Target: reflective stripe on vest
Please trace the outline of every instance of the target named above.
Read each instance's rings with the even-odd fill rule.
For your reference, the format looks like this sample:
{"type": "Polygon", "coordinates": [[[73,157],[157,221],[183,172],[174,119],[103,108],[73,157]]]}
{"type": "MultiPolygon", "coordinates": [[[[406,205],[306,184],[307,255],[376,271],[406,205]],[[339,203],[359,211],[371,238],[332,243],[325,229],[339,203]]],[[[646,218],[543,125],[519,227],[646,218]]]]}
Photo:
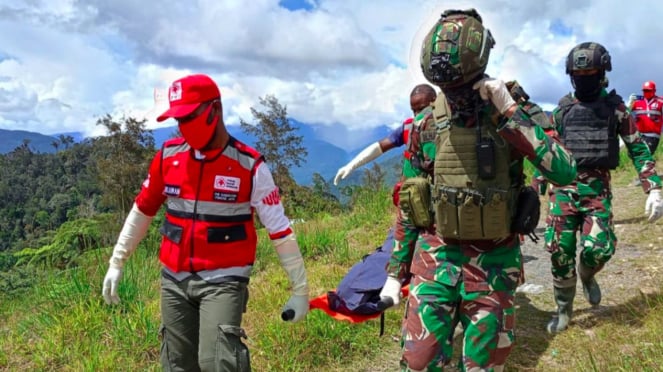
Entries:
{"type": "Polygon", "coordinates": [[[635,115],[636,123],[639,132],[649,134],[659,135],[663,127],[663,120],[662,116],[663,104],[663,99],[656,97],[650,100],[642,99],[636,100],[633,104],[631,112],[635,115]]]}
{"type": "MultiPolygon", "coordinates": [[[[251,274],[253,266],[249,264],[248,266],[227,268],[227,269],[204,270],[196,273],[200,278],[208,282],[219,282],[224,281],[224,278],[232,277],[233,279],[246,278],[247,282],[251,274]]],[[[163,269],[167,274],[179,282],[193,275],[191,272],[174,272],[166,267],[163,269]]]]}
{"type": "Polygon", "coordinates": [[[249,220],[252,218],[250,202],[232,204],[212,202],[188,200],[174,197],[170,197],[167,201],[167,212],[172,215],[181,218],[187,218],[210,222],[241,222],[249,220]]]}
{"type": "Polygon", "coordinates": [[[208,159],[195,159],[189,146],[177,139],[166,142],[162,151],[162,173],[167,201],[166,219],[161,230],[163,237],[160,252],[160,260],[171,273],[197,273],[204,272],[215,278],[226,275],[248,278],[256,255],[257,236],[253,220],[253,209],[250,202],[254,170],[260,159],[260,155],[254,150],[232,138],[226,148],[219,154],[208,159]]]}

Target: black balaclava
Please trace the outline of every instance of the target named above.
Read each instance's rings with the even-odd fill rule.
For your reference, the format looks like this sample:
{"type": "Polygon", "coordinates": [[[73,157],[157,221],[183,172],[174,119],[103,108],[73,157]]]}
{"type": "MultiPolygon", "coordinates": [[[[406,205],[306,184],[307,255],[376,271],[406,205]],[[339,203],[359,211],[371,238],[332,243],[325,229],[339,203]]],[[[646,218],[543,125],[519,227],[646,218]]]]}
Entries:
{"type": "Polygon", "coordinates": [[[590,102],[598,99],[604,85],[603,80],[605,72],[601,73],[597,73],[589,75],[571,75],[571,80],[572,84],[575,89],[575,97],[582,102],[590,102]]]}
{"type": "Polygon", "coordinates": [[[443,92],[454,115],[458,115],[463,118],[474,117],[475,112],[482,104],[482,99],[478,90],[474,90],[473,86],[476,82],[487,76],[485,75],[480,75],[471,81],[458,87],[444,89],[443,92]]]}

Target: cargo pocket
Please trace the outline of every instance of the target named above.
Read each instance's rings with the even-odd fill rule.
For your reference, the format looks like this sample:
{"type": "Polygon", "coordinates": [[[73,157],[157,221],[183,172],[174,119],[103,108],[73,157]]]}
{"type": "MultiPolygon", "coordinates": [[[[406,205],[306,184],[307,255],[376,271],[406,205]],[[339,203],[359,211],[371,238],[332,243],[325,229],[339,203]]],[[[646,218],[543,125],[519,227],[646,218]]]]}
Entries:
{"type": "Polygon", "coordinates": [[[174,243],[178,245],[181,241],[183,231],[183,227],[175,224],[166,219],[164,223],[160,229],[160,233],[165,237],[174,243]]]}
{"type": "Polygon", "coordinates": [[[431,219],[430,206],[431,197],[430,196],[430,184],[428,179],[420,177],[413,177],[404,181],[399,191],[399,204],[401,208],[416,227],[423,228],[429,227],[432,223],[431,219]]]}
{"type": "Polygon", "coordinates": [[[246,230],[244,225],[233,225],[235,226],[221,227],[211,227],[207,229],[207,243],[228,243],[238,241],[242,241],[247,240],[247,235],[246,230]]]}
{"type": "Polygon", "coordinates": [[[245,332],[241,327],[229,325],[219,325],[219,333],[216,348],[216,359],[219,371],[228,371],[251,372],[250,361],[250,357],[248,347],[242,342],[242,338],[246,339],[247,337],[245,332]]]}

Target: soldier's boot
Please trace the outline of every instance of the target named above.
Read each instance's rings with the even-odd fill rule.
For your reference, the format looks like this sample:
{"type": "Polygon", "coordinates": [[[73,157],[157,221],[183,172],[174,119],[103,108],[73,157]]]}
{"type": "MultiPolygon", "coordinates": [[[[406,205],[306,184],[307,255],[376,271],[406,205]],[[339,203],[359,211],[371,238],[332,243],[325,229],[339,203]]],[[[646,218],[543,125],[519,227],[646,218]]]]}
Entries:
{"type": "Polygon", "coordinates": [[[581,280],[583,288],[583,293],[585,298],[591,305],[596,306],[601,302],[601,291],[600,287],[595,278],[595,274],[602,269],[603,265],[600,265],[594,268],[590,268],[586,266],[581,262],[578,265],[578,274],[581,280]]]}
{"type": "Polygon", "coordinates": [[[576,291],[576,286],[570,287],[562,288],[554,287],[554,295],[555,301],[558,306],[557,313],[549,322],[547,325],[547,331],[550,333],[559,333],[567,328],[571,318],[573,309],[573,302],[576,291]]]}

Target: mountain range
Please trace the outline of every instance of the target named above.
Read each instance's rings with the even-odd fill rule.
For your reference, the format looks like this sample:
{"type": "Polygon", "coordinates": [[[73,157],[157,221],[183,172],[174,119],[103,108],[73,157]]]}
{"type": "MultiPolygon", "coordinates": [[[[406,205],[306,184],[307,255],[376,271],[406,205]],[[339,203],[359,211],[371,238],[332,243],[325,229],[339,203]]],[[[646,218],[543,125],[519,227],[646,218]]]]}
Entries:
{"type": "MultiPolygon", "coordinates": [[[[330,184],[338,169],[348,162],[366,146],[384,137],[393,130],[385,125],[378,127],[350,130],[341,125],[333,126],[315,126],[293,120],[292,125],[297,128],[297,134],[303,137],[303,144],[308,153],[302,166],[291,169],[293,176],[297,183],[303,185],[310,185],[312,181],[312,174],[319,173],[330,184]]],[[[52,153],[57,150],[53,143],[62,135],[71,136],[76,141],[81,141],[84,137],[81,133],[73,132],[50,135],[19,130],[8,130],[0,129],[0,153],[4,154],[10,152],[27,141],[33,152],[52,153]]],[[[380,157],[376,161],[388,174],[393,172],[394,166],[399,163],[402,150],[395,150],[380,157]]],[[[176,132],[176,126],[152,129],[155,142],[158,146],[176,132]]],[[[229,126],[228,131],[237,139],[250,145],[255,145],[255,138],[247,135],[238,126],[229,126]]],[[[360,168],[349,176],[341,185],[348,185],[360,182],[362,173],[360,168]]]]}

